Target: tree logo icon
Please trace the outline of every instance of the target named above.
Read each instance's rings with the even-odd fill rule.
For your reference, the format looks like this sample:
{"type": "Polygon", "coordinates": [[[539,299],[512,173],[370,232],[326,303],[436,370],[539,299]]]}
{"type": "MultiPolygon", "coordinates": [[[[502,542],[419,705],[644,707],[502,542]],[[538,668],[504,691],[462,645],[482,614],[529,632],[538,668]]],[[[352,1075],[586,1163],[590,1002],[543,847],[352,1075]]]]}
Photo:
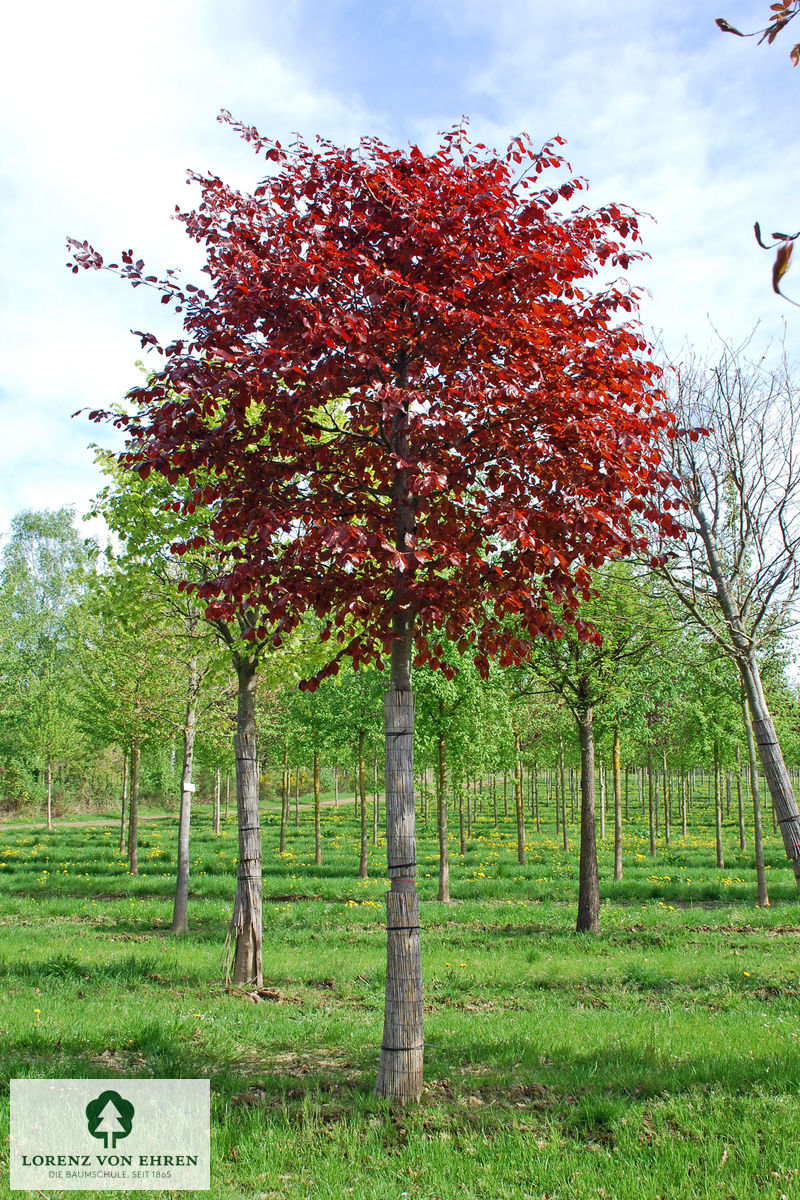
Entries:
{"type": "Polygon", "coordinates": [[[131,1131],[135,1107],[113,1090],[106,1090],[87,1105],[85,1112],[87,1118],[89,1131],[93,1137],[102,1138],[106,1149],[115,1149],[117,1140],[127,1137],[131,1131]]]}

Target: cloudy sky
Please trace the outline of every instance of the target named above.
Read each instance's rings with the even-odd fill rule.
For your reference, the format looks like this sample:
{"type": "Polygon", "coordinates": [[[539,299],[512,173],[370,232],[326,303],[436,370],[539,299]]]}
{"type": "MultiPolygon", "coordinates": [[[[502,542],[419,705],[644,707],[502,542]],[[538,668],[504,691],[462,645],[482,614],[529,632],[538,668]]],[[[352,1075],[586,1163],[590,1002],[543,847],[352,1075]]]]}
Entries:
{"type": "MultiPolygon", "coordinates": [[[[364,134],[431,149],[439,132],[467,114],[476,139],[502,148],[523,129],[538,143],[561,133],[573,170],[592,184],[580,200],[595,206],[612,199],[653,215],[643,229],[651,260],[636,270],[636,281],[650,290],[640,313],[646,328],[661,331],[672,355],[686,342],[709,346],[713,325],[727,338],[740,339],[758,322],[761,343],[782,334],[800,350],[800,314],[770,292],[771,260],[752,239],[755,218],[767,230],[797,227],[800,72],[789,63],[793,26],[768,48],[718,32],[714,16],[747,30],[763,26],[768,0],[607,0],[344,0],[140,0],[134,8],[93,0],[30,0],[7,9],[0,55],[0,352],[0,536],[18,510],[74,503],[82,513],[100,484],[88,443],[114,444],[114,432],[71,415],[81,408],[114,404],[138,379],[139,344],[130,329],[170,332],[157,297],[102,273],[67,272],[66,235],[87,239],[110,258],[131,246],[155,274],[171,264],[193,272],[200,262],[171,215],[175,205],[190,206],[184,171],[210,169],[241,185],[255,183],[261,172],[252,151],[214,118],[222,107],[280,141],[295,131],[351,144],[364,134]]],[[[800,267],[785,289],[800,298],[800,267]]]]}

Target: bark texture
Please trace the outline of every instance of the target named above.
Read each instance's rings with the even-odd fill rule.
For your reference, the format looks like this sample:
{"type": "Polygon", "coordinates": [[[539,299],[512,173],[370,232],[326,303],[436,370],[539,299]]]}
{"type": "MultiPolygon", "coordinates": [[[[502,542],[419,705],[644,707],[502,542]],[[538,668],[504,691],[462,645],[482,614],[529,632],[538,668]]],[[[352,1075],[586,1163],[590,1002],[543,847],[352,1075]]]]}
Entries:
{"type": "Polygon", "coordinates": [[[415,888],[416,862],[413,756],[414,702],[411,686],[411,618],[401,612],[395,619],[391,686],[385,697],[387,869],[392,888],[387,894],[387,967],[384,1030],[375,1089],[376,1095],[401,1103],[418,1101],[422,1091],[423,1069],[423,1010],[418,898],[415,888]]]}
{"type": "Polygon", "coordinates": [[[134,739],[131,749],[131,786],[129,808],[128,850],[129,871],[131,875],[138,876],[138,810],[140,775],[140,745],[138,739],[134,739]]]}
{"type": "Polygon", "coordinates": [[[517,846],[518,864],[525,865],[525,827],[524,820],[523,771],[521,755],[521,744],[519,735],[515,733],[515,751],[516,755],[515,774],[515,801],[517,832],[517,846]]]}
{"type": "Polygon", "coordinates": [[[616,882],[623,878],[622,837],[622,809],[621,786],[621,749],[619,728],[615,727],[613,736],[612,765],[615,828],[614,841],[614,868],[613,877],[616,882]]]}
{"type": "MultiPolygon", "coordinates": [[[[596,848],[594,727],[593,722],[593,708],[585,699],[577,714],[581,753],[581,811],[578,912],[576,928],[578,932],[599,933],[599,881],[596,848]]],[[[588,685],[581,681],[581,687],[584,697],[588,697],[588,685]]]]}
{"type": "Polygon", "coordinates": [[[742,707],[748,753],[750,781],[754,815],[754,846],[757,880],[757,902],[760,907],[770,906],[766,878],[763,848],[763,836],[761,806],[756,746],[747,698],[743,688],[742,707]]]}
{"type": "Polygon", "coordinates": [[[321,841],[320,804],[319,752],[315,749],[313,757],[313,784],[314,806],[315,848],[315,865],[319,866],[322,862],[321,841]]]}
{"type": "MultiPolygon", "coordinates": [[[[440,730],[438,741],[437,817],[437,823],[439,843],[439,876],[437,900],[450,903],[449,868],[448,815],[446,785],[446,743],[444,735],[440,730]]],[[[439,701],[440,720],[444,722],[444,701],[439,701]]]]}
{"type": "Polygon", "coordinates": [[[127,792],[128,782],[128,755],[126,751],[123,755],[122,785],[121,792],[121,805],[120,838],[119,849],[121,855],[125,853],[126,823],[127,792]]]}
{"type": "Polygon", "coordinates": [[[360,797],[360,833],[361,837],[360,846],[359,878],[366,879],[368,872],[368,845],[367,806],[365,776],[364,747],[365,733],[362,729],[359,734],[358,748],[357,781],[358,796],[360,797]]]}
{"type": "Polygon", "coordinates": [[[774,724],[765,699],[758,665],[754,657],[740,663],[751,718],[754,739],[772,800],[774,814],[782,836],[787,857],[791,860],[797,886],[800,891],[800,815],[788,771],[785,765],[774,724]]]}
{"type": "Polygon", "coordinates": [[[189,853],[191,808],[191,781],[197,717],[198,659],[195,654],[190,661],[186,708],[183,733],[184,748],[181,787],[181,801],[179,818],[176,884],[171,932],[175,934],[188,933],[188,902],[190,863],[189,853]]]}
{"type": "Polygon", "coordinates": [[[255,705],[256,695],[256,664],[251,660],[237,656],[236,663],[238,681],[237,702],[237,729],[234,738],[236,770],[239,855],[237,871],[237,886],[230,932],[234,945],[233,983],[241,987],[261,987],[263,982],[262,965],[262,862],[256,741],[255,705]]]}

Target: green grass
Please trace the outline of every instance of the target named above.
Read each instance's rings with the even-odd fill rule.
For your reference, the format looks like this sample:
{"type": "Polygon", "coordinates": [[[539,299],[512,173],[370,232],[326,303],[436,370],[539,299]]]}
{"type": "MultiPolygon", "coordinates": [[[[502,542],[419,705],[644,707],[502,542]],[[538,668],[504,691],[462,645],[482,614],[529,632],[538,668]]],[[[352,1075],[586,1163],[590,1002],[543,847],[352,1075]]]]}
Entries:
{"type": "MultiPolygon", "coordinates": [[[[420,828],[419,867],[426,1015],[426,1090],[417,1109],[393,1112],[371,1095],[382,1024],[385,943],[383,934],[384,844],[370,850],[370,880],[357,881],[357,831],[351,803],[323,813],[323,866],[313,867],[313,816],[305,810],[280,859],[275,812],[264,812],[264,978],[274,997],[259,1003],[223,987],[221,961],[234,888],[236,830],[232,819],[215,838],[205,809],[194,819],[189,937],[169,936],[176,832],[171,821],[142,823],[139,878],[130,879],[112,826],[0,830],[0,1017],[3,1077],[210,1077],[212,1095],[212,1193],[213,1197],[311,1198],[609,1198],[631,1200],[800,1196],[800,1148],[800,918],[796,888],[778,840],[769,833],[767,848],[772,909],[757,909],[752,857],[738,850],[734,828],[725,828],[725,870],[716,870],[708,806],[698,805],[687,840],[678,834],[651,859],[642,821],[626,826],[624,881],[612,883],[610,836],[601,848],[602,935],[597,939],[574,934],[578,831],[571,825],[568,854],[556,838],[549,814],[541,835],[529,834],[526,866],[517,865],[512,814],[497,831],[487,810],[478,821],[463,861],[452,838],[452,906],[437,904],[434,829],[420,828]]],[[[7,1160],[7,1089],[1,1156],[7,1160]]]]}

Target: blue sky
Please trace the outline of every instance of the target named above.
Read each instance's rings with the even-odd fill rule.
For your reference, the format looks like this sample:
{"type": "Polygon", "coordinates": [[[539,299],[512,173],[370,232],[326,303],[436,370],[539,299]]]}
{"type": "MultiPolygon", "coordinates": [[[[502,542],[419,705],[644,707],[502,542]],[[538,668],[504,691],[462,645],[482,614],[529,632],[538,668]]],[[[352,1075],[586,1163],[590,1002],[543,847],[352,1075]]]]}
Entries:
{"type": "MultiPolygon", "coordinates": [[[[652,260],[637,269],[635,280],[652,290],[640,314],[646,328],[660,330],[674,355],[686,339],[703,348],[714,340],[710,320],[725,337],[740,339],[759,321],[759,341],[780,337],[785,321],[789,348],[798,343],[800,313],[771,294],[771,258],[757,248],[751,232],[755,218],[767,229],[797,227],[799,70],[790,65],[791,28],[771,48],[718,33],[713,19],[720,14],[744,30],[762,25],[768,0],[674,0],[668,5],[651,0],[525,0],[280,0],[141,0],[133,10],[95,0],[28,2],[6,16],[0,88],[0,346],[4,371],[0,377],[0,534],[19,509],[73,503],[83,512],[100,484],[87,443],[113,444],[113,432],[70,417],[79,408],[112,405],[136,382],[139,347],[131,328],[168,332],[158,299],[99,273],[72,275],[66,270],[65,237],[85,237],[111,258],[130,245],[156,271],[175,264],[191,272],[200,262],[171,216],[175,204],[189,205],[185,168],[212,169],[241,185],[255,182],[261,170],[253,152],[214,119],[222,107],[281,140],[294,131],[354,143],[363,133],[431,149],[437,133],[467,114],[476,139],[501,147],[523,129],[539,143],[560,132],[574,171],[592,184],[583,200],[594,207],[611,199],[653,214],[643,232],[652,260]]],[[[800,268],[786,279],[787,292],[800,298],[800,268]]]]}

